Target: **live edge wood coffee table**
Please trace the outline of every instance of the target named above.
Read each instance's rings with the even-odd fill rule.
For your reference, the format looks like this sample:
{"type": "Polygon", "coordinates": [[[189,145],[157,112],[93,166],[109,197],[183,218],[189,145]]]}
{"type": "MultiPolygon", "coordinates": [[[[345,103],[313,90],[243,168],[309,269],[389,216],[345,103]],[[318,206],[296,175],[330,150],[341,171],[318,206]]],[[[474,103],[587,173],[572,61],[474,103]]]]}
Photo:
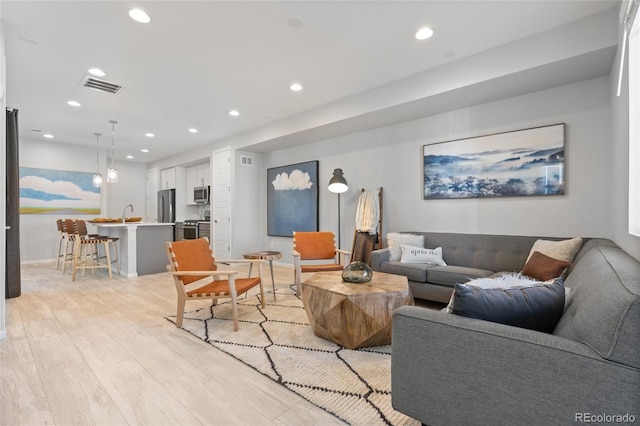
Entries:
{"type": "Polygon", "coordinates": [[[317,272],[302,283],[302,297],[306,312],[315,335],[334,342],[348,349],[391,344],[392,314],[395,309],[404,305],[414,305],[413,298],[409,290],[407,278],[404,276],[375,272],[371,281],[363,284],[347,283],[342,280],[341,271],[317,272]]]}

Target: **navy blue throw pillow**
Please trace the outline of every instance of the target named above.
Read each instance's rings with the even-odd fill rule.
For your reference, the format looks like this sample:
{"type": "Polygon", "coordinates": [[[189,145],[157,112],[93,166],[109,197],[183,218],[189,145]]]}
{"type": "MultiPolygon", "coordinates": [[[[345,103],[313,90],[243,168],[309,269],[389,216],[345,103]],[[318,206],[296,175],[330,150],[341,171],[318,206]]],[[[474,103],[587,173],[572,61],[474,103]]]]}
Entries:
{"type": "Polygon", "coordinates": [[[559,278],[551,283],[537,285],[526,287],[518,287],[505,289],[491,288],[486,289],[464,284],[455,284],[453,299],[452,313],[463,316],[524,328],[545,332],[552,333],[564,310],[565,292],[563,280],[559,278]]]}

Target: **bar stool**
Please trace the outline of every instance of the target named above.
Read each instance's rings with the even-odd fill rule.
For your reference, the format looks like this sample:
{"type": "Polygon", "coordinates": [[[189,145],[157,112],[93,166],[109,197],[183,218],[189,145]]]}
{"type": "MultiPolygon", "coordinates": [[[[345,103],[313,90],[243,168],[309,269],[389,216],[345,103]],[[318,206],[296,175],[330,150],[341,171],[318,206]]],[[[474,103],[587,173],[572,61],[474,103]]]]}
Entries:
{"type": "Polygon", "coordinates": [[[57,229],[60,236],[58,252],[57,258],[56,269],[60,269],[61,259],[66,261],[67,249],[69,241],[69,236],[66,230],[65,224],[63,219],[57,219],[56,222],[57,229]],[[63,253],[63,245],[65,250],[63,253]]]}
{"type": "Polygon", "coordinates": [[[66,269],[67,265],[71,268],[73,264],[74,250],[74,244],[78,236],[75,233],[75,229],[74,220],[70,219],[63,219],[62,222],[62,231],[65,236],[64,246],[64,250],[61,257],[63,262],[62,269],[62,274],[65,274],[66,269]]]}
{"type": "Polygon", "coordinates": [[[117,262],[117,269],[120,273],[120,266],[118,256],[117,244],[118,239],[104,236],[89,237],[87,234],[86,223],[82,220],[77,220],[73,222],[75,239],[74,244],[73,266],[72,281],[75,281],[76,275],[78,270],[82,270],[84,275],[85,269],[91,269],[94,273],[96,268],[106,268],[111,279],[112,275],[111,267],[113,262],[117,262]],[[104,255],[105,262],[100,264],[99,247],[101,244],[104,248],[105,256],[104,255]],[[113,242],[115,250],[115,259],[111,260],[111,251],[110,247],[113,242]]]}

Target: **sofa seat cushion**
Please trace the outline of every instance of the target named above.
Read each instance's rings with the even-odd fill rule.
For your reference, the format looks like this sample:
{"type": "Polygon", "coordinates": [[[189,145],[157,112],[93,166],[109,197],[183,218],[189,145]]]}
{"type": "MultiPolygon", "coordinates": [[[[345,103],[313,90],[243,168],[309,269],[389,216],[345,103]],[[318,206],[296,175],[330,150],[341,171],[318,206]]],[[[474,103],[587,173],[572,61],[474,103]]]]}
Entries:
{"type": "Polygon", "coordinates": [[[459,266],[449,265],[445,266],[434,266],[428,269],[427,278],[427,282],[435,284],[447,286],[453,288],[456,283],[465,283],[471,279],[488,277],[493,276],[495,272],[489,270],[459,266]]]}
{"type": "Polygon", "coordinates": [[[427,270],[437,266],[436,264],[410,264],[399,262],[389,261],[387,262],[383,262],[380,267],[380,272],[406,276],[410,282],[411,281],[425,283],[427,282],[427,270]]]}

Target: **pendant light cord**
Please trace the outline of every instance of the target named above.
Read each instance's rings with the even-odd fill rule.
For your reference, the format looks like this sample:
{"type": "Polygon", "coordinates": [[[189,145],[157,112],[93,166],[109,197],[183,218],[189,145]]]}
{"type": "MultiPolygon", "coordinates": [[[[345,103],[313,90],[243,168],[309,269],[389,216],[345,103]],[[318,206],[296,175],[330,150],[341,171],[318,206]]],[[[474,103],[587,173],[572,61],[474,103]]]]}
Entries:
{"type": "Polygon", "coordinates": [[[99,138],[101,135],[101,133],[93,133],[95,134],[97,139],[96,146],[96,174],[99,174],[99,138]]]}
{"type": "Polygon", "coordinates": [[[115,133],[115,124],[117,124],[117,121],[113,120],[109,120],[112,125],[112,150],[111,165],[111,169],[114,169],[114,159],[115,151],[114,147],[115,133]]]}

